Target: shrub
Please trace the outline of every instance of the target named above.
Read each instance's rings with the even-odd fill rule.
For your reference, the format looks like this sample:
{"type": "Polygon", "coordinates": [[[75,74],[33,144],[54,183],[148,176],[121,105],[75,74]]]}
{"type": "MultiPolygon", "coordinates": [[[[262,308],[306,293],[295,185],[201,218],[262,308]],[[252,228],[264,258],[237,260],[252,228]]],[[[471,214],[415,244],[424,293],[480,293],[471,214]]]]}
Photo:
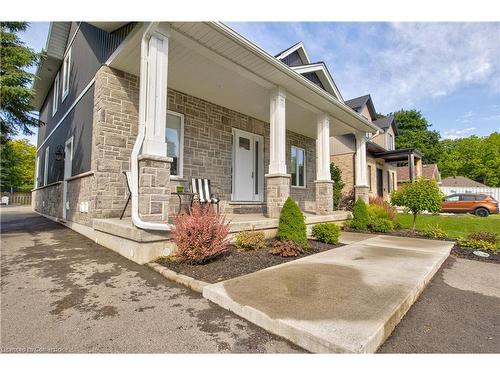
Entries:
{"type": "Polygon", "coordinates": [[[417,215],[423,211],[435,212],[439,212],[441,208],[441,204],[444,196],[441,192],[436,182],[426,178],[422,177],[414,182],[404,184],[400,190],[394,191],[391,195],[391,202],[393,205],[406,207],[413,215],[413,231],[415,227],[417,215]]]}
{"type": "Polygon", "coordinates": [[[274,242],[272,248],[269,252],[273,255],[278,255],[284,257],[293,257],[298,256],[303,253],[303,249],[299,246],[292,240],[279,240],[274,242]]]}
{"type": "Polygon", "coordinates": [[[376,219],[385,219],[390,220],[390,218],[388,214],[384,208],[378,205],[374,204],[369,204],[367,208],[368,212],[369,220],[372,221],[376,219]]]}
{"type": "Polygon", "coordinates": [[[461,247],[469,248],[474,249],[479,249],[488,250],[494,252],[498,252],[497,245],[487,241],[482,240],[468,239],[467,239],[460,237],[457,240],[457,244],[461,247]]]}
{"type": "Polygon", "coordinates": [[[363,200],[359,198],[355,203],[353,207],[353,218],[350,223],[350,227],[355,229],[366,230],[368,226],[369,222],[368,210],[366,204],[363,200]]]}
{"type": "Polygon", "coordinates": [[[281,240],[290,240],[294,242],[298,245],[307,248],[309,245],[307,239],[305,218],[296,202],[290,197],[288,197],[281,211],[279,221],[277,237],[281,240]]]}
{"type": "Polygon", "coordinates": [[[194,204],[191,215],[184,213],[175,217],[174,222],[175,227],[172,232],[172,238],[178,249],[177,254],[184,260],[193,263],[203,263],[220,254],[225,251],[229,243],[228,232],[229,234],[229,225],[224,222],[224,218],[215,212],[213,208],[208,205],[203,206],[199,204],[194,204]]]}
{"type": "Polygon", "coordinates": [[[431,238],[438,239],[442,239],[447,238],[447,235],[445,231],[436,224],[437,225],[431,226],[433,225],[429,225],[424,229],[420,232],[425,236],[431,238]]]}
{"type": "Polygon", "coordinates": [[[372,231],[377,232],[387,233],[393,231],[394,229],[394,225],[392,221],[388,219],[382,218],[377,218],[371,221],[370,222],[369,227],[372,231]]]}
{"type": "Polygon", "coordinates": [[[243,231],[236,234],[235,239],[235,245],[238,249],[243,250],[256,250],[264,248],[266,244],[265,241],[265,237],[264,232],[260,231],[243,231]]]}
{"type": "Polygon", "coordinates": [[[489,232],[483,231],[485,232],[475,232],[471,233],[466,237],[471,240],[476,240],[485,241],[494,244],[498,243],[497,242],[497,236],[495,233],[489,232]]]}
{"type": "Polygon", "coordinates": [[[338,209],[340,206],[342,195],[342,190],[345,185],[345,184],[342,180],[342,173],[340,168],[338,167],[333,163],[331,163],[330,166],[330,172],[331,178],[333,182],[333,205],[334,209],[338,209]]]}
{"type": "Polygon", "coordinates": [[[318,241],[329,244],[337,244],[340,233],[340,229],[336,224],[332,223],[320,223],[313,226],[312,230],[312,234],[318,241]]]}
{"type": "Polygon", "coordinates": [[[353,188],[349,192],[342,194],[339,206],[339,210],[340,209],[348,211],[352,211],[353,209],[354,204],[355,200],[355,193],[353,188]]]}
{"type": "Polygon", "coordinates": [[[382,199],[384,198],[381,197],[376,196],[378,197],[370,197],[369,200],[370,205],[375,205],[383,209],[386,213],[386,218],[390,219],[390,220],[394,221],[396,220],[397,212],[396,208],[388,202],[382,199]]]}

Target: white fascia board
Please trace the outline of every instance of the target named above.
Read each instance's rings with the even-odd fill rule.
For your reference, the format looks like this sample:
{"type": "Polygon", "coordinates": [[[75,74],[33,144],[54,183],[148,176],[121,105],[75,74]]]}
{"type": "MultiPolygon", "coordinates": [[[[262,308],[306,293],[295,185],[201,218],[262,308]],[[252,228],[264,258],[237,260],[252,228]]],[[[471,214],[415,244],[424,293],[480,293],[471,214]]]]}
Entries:
{"type": "MultiPolygon", "coordinates": [[[[322,77],[323,77],[322,81],[326,81],[327,84],[342,103],[344,103],[343,98],[339,90],[328,71],[323,63],[315,63],[317,64],[312,64],[300,66],[294,66],[290,68],[301,74],[312,72],[321,73],[322,77]]],[[[323,84],[326,82],[322,82],[323,84]]]]}
{"type": "Polygon", "coordinates": [[[306,63],[310,63],[311,61],[308,55],[302,42],[300,42],[295,45],[291,47],[287,50],[283,52],[278,56],[276,58],[280,60],[281,60],[287,56],[298,50],[299,50],[299,54],[306,60],[306,63]]]}

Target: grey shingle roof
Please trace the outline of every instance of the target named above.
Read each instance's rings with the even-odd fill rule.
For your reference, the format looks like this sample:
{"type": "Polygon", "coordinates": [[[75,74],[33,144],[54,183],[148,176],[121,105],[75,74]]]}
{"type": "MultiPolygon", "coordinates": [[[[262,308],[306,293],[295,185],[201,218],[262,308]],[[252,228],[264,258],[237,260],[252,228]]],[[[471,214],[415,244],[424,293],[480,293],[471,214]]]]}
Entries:
{"type": "Polygon", "coordinates": [[[475,181],[463,176],[455,176],[453,177],[448,177],[443,179],[442,182],[442,186],[449,187],[487,187],[487,186],[481,183],[475,181]]]}
{"type": "Polygon", "coordinates": [[[345,100],[345,104],[351,108],[351,109],[355,110],[360,109],[370,98],[370,94],[362,96],[356,98],[350,99],[346,101],[345,100]]]}

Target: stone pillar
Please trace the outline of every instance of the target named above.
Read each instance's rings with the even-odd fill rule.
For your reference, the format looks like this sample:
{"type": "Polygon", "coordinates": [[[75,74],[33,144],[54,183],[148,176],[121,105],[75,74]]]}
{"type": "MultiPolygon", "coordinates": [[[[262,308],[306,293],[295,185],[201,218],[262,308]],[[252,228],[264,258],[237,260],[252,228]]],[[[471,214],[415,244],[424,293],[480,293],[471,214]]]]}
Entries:
{"type": "Polygon", "coordinates": [[[411,182],[414,182],[415,180],[415,167],[414,154],[412,153],[411,152],[408,156],[408,161],[409,175],[411,182]]]}
{"type": "Polygon", "coordinates": [[[270,102],[270,163],[268,169],[268,173],[266,176],[266,194],[267,216],[271,218],[275,218],[279,217],[282,206],[290,194],[290,182],[291,176],[286,173],[286,154],[285,149],[286,145],[285,134],[286,136],[285,118],[286,92],[279,87],[271,93],[270,102]]]}
{"type": "Polygon", "coordinates": [[[356,133],[356,144],[355,167],[355,175],[356,179],[354,188],[355,192],[355,199],[361,198],[368,204],[369,198],[369,189],[367,177],[366,145],[366,137],[365,133],[356,133]]]}
{"type": "Polygon", "coordinates": [[[317,164],[315,187],[315,192],[316,214],[328,214],[333,212],[333,181],[331,180],[330,167],[330,119],[327,113],[318,115],[317,120],[317,129],[316,150],[317,164]]]}
{"type": "Polygon", "coordinates": [[[422,176],[422,160],[420,158],[416,158],[415,163],[415,172],[416,178],[418,178],[422,176]]]}
{"type": "Polygon", "coordinates": [[[290,193],[290,182],[291,176],[284,174],[277,174],[275,175],[266,175],[266,194],[267,216],[271,218],[278,218],[280,215],[281,209],[283,206],[290,193]]]}
{"type": "Polygon", "coordinates": [[[170,192],[170,168],[172,159],[167,157],[161,157],[150,155],[139,155],[139,213],[142,220],[150,222],[168,222],[170,192]]]}

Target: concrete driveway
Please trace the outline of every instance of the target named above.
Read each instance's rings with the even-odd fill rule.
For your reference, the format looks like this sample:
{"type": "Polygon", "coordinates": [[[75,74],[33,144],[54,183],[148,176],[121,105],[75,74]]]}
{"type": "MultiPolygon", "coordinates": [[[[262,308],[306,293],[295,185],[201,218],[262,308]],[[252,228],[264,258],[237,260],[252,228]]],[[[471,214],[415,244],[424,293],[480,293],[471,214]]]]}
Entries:
{"type": "Polygon", "coordinates": [[[7,208],[1,207],[1,352],[167,352],[171,353],[212,352],[292,352],[301,350],[284,340],[276,337],[204,299],[200,295],[166,280],[160,275],[146,267],[138,265],[100,246],[67,228],[30,212],[29,207],[7,208]]]}

